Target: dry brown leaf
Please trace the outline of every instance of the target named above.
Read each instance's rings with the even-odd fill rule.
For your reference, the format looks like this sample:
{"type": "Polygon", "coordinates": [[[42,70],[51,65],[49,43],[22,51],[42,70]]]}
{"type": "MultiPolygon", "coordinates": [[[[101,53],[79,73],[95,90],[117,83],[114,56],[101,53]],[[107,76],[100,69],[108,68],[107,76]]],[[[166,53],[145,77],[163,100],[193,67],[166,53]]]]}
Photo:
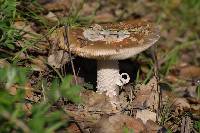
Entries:
{"type": "Polygon", "coordinates": [[[81,8],[80,16],[85,16],[92,15],[98,7],[98,2],[90,2],[92,3],[87,2],[89,3],[84,3],[82,10],[81,8]]]}
{"type": "Polygon", "coordinates": [[[187,110],[190,109],[190,105],[187,100],[188,99],[182,98],[176,98],[173,102],[172,106],[177,114],[178,114],[184,110],[187,109],[187,110]]]}
{"type": "Polygon", "coordinates": [[[25,96],[26,97],[24,98],[28,100],[36,103],[40,101],[38,100],[41,100],[42,97],[41,94],[38,94],[30,90],[26,90],[25,96]]]}
{"type": "Polygon", "coordinates": [[[137,110],[136,116],[137,120],[138,118],[142,120],[145,125],[147,121],[150,120],[151,120],[155,122],[156,120],[156,113],[148,110],[149,109],[144,109],[146,110],[137,110]]]}
{"type": "Polygon", "coordinates": [[[28,114],[28,116],[32,114],[31,109],[32,111],[32,104],[30,103],[27,103],[23,104],[23,109],[25,112],[27,116],[28,114]]]}
{"type": "Polygon", "coordinates": [[[44,17],[47,19],[54,22],[57,22],[58,20],[57,16],[52,12],[50,12],[44,17]]]}
{"type": "Polygon", "coordinates": [[[187,116],[185,116],[182,118],[181,129],[181,133],[191,133],[191,118],[187,116]]]}
{"type": "Polygon", "coordinates": [[[36,33],[31,26],[32,25],[25,23],[27,22],[21,21],[17,21],[14,23],[14,27],[17,29],[22,31],[20,32],[22,36],[23,34],[23,37],[28,39],[33,38],[33,34],[34,36],[38,36],[40,35],[36,33]]]}
{"type": "Polygon", "coordinates": [[[69,62],[69,57],[68,53],[63,50],[61,50],[53,52],[53,54],[49,55],[48,60],[48,64],[56,68],[60,68],[68,62],[69,62]]]}
{"type": "Polygon", "coordinates": [[[28,99],[32,99],[33,95],[34,97],[33,89],[34,88],[32,88],[30,83],[27,83],[25,86],[25,98],[28,99]]]}
{"type": "Polygon", "coordinates": [[[48,44],[45,40],[41,40],[41,42],[37,42],[39,43],[35,44],[35,47],[29,48],[29,51],[31,51],[31,50],[36,52],[37,53],[47,54],[47,53],[50,48],[49,43],[48,44]]]}
{"type": "Polygon", "coordinates": [[[10,65],[9,62],[6,61],[6,59],[0,59],[0,68],[2,68],[6,67],[10,65]]]}
{"type": "Polygon", "coordinates": [[[147,120],[146,125],[145,125],[147,129],[147,132],[150,133],[158,133],[161,128],[158,124],[151,120],[147,120]]]}
{"type": "Polygon", "coordinates": [[[44,71],[48,68],[47,67],[44,62],[45,62],[44,58],[43,57],[39,57],[31,60],[32,65],[31,65],[34,71],[44,71]]]}
{"type": "Polygon", "coordinates": [[[9,93],[9,94],[14,95],[18,94],[17,93],[17,90],[19,86],[16,84],[13,85],[7,89],[9,93]]]}
{"type": "Polygon", "coordinates": [[[200,104],[194,105],[192,103],[191,108],[192,113],[199,117],[200,115],[200,104]]]}
{"type": "Polygon", "coordinates": [[[170,91],[162,91],[162,104],[164,104],[164,105],[172,102],[172,100],[173,102],[175,98],[176,100],[177,96],[175,94],[170,91]]]}
{"type": "Polygon", "coordinates": [[[71,123],[67,128],[67,132],[72,133],[81,133],[80,129],[79,128],[75,123],[71,123]]]}
{"type": "Polygon", "coordinates": [[[45,8],[45,9],[50,11],[53,10],[65,10],[70,8],[71,6],[71,0],[54,0],[49,2],[48,2],[42,6],[45,8]]]}
{"type": "Polygon", "coordinates": [[[113,22],[115,19],[114,15],[110,13],[106,12],[101,12],[97,13],[98,14],[94,17],[94,21],[99,23],[102,22],[100,23],[107,22],[113,22]]]}
{"type": "Polygon", "coordinates": [[[85,90],[85,92],[81,94],[81,96],[85,104],[85,107],[87,111],[97,112],[95,111],[100,112],[98,111],[103,112],[107,114],[114,113],[116,113],[120,111],[115,109],[117,108],[113,108],[110,102],[109,103],[109,98],[104,94],[99,94],[92,91],[89,91],[85,90]]]}
{"type": "Polygon", "coordinates": [[[198,66],[185,66],[179,69],[180,71],[179,75],[181,75],[179,76],[185,79],[186,77],[187,79],[190,78],[188,79],[193,78],[199,78],[200,76],[200,67],[198,66]]]}
{"type": "Polygon", "coordinates": [[[159,96],[158,87],[160,86],[157,86],[157,81],[155,77],[153,77],[149,82],[148,84],[144,85],[144,84],[139,86],[139,90],[136,94],[136,98],[134,99],[132,104],[134,108],[139,108],[141,109],[146,108],[150,108],[152,110],[157,110],[158,108],[159,100],[159,96]]]}
{"type": "MultiPolygon", "coordinates": [[[[38,30],[38,27],[35,27],[34,29],[34,23],[27,23],[23,21],[17,21],[14,23],[14,27],[20,31],[21,32],[19,32],[22,37],[23,37],[22,40],[17,41],[16,45],[19,47],[24,47],[25,45],[24,40],[28,40],[35,39],[41,37],[41,34],[36,33],[35,29],[36,30],[38,30]]],[[[49,48],[49,43],[47,43],[45,38],[43,38],[35,44],[34,43],[34,47],[29,47],[28,50],[29,52],[42,53],[42,54],[47,53],[47,51],[49,48]]],[[[15,53],[20,55],[16,55],[19,57],[17,58],[23,59],[27,59],[27,55],[23,52],[19,52],[21,53],[15,53]]]]}
{"type": "Polygon", "coordinates": [[[95,133],[123,133],[124,129],[127,128],[131,131],[131,129],[136,133],[145,132],[146,130],[145,126],[144,125],[141,120],[138,120],[132,117],[125,115],[120,114],[116,114],[116,115],[111,116],[107,118],[104,118],[97,123],[94,130],[95,133]]]}
{"type": "Polygon", "coordinates": [[[174,75],[167,75],[165,78],[166,80],[172,83],[177,83],[178,79],[178,77],[174,75]]]}
{"type": "Polygon", "coordinates": [[[178,87],[174,90],[174,93],[181,97],[187,96],[189,99],[189,97],[194,98],[198,97],[197,96],[196,90],[196,86],[190,86],[192,85],[187,86],[186,85],[178,87]]]}

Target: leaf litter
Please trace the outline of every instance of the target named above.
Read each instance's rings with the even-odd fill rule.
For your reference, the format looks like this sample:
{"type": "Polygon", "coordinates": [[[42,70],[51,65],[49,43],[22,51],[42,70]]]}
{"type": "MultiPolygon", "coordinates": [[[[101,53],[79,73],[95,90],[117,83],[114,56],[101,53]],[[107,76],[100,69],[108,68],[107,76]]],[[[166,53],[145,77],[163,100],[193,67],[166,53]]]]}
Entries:
{"type": "MultiPolygon", "coordinates": [[[[179,65],[170,68],[169,73],[158,82],[156,78],[152,77],[147,84],[136,83],[136,85],[128,85],[123,88],[131,88],[130,91],[124,90],[122,89],[119,98],[121,102],[121,110],[113,110],[110,105],[106,96],[97,94],[92,90],[91,90],[81,88],[81,94],[82,104],[73,104],[69,101],[61,99],[61,103],[58,102],[54,105],[63,108],[68,115],[79,124],[70,123],[66,130],[73,132],[86,132],[113,133],[129,131],[138,132],[163,132],[170,128],[174,132],[183,132],[188,133],[195,130],[191,125],[196,120],[200,120],[200,105],[199,98],[197,93],[198,85],[193,83],[197,81],[200,76],[199,68],[199,62],[191,62],[191,58],[187,58],[189,54],[185,53],[181,58],[179,64],[187,64],[183,66],[179,65]],[[167,82],[172,83],[174,90],[165,90],[165,88],[159,84],[164,81],[163,85],[167,82]],[[159,100],[161,92],[163,98],[159,100]],[[192,115],[188,115],[187,112],[192,113],[192,115]],[[160,102],[162,102],[162,106],[160,108],[160,102]],[[164,117],[158,113],[166,115],[164,117]]],[[[21,52],[20,57],[21,60],[30,60],[24,63],[25,66],[31,66],[34,73],[31,78],[32,84],[28,84],[27,86],[25,98],[30,102],[24,104],[24,111],[29,115],[31,115],[32,102],[39,103],[44,95],[42,91],[35,90],[36,85],[40,77],[39,74],[46,78],[49,85],[56,72],[47,66],[49,65],[57,71],[59,71],[68,64],[70,60],[67,52],[56,48],[49,47],[58,40],[49,40],[43,36],[42,40],[37,43],[32,47],[28,48],[26,52],[21,52]]],[[[148,1],[146,0],[133,2],[129,0],[127,2],[111,1],[111,2],[102,0],[101,2],[92,1],[88,3],[85,1],[80,10],[80,19],[91,15],[92,19],[88,22],[111,22],[119,20],[139,18],[143,17],[155,21],[156,17],[160,8],[155,2],[148,1]],[[150,9],[152,12],[148,13],[150,9]]],[[[37,0],[42,4],[46,11],[43,17],[49,21],[53,22],[52,24],[59,22],[65,15],[69,15],[71,11],[70,7],[74,6],[72,0],[53,0],[55,1],[37,0]]],[[[174,44],[187,39],[181,37],[176,29],[171,29],[167,30],[168,20],[161,23],[163,32],[162,33],[161,48],[159,48],[158,57],[162,62],[160,66],[165,65],[165,61],[160,57],[164,50],[168,52],[171,48],[170,44],[174,44]],[[169,45],[162,45],[165,43],[169,43],[169,45]]],[[[34,39],[34,37],[41,36],[38,31],[45,32],[45,30],[40,28],[35,22],[15,21],[14,26],[24,38],[16,43],[16,46],[22,48],[26,47],[23,42],[28,39],[34,39]],[[35,25],[37,29],[33,29],[35,25]]],[[[140,75],[143,75],[149,72],[149,68],[146,61],[142,61],[142,64],[140,61],[141,68],[147,69],[140,75]]],[[[83,79],[80,65],[76,65],[76,69],[78,69],[78,77],[81,81],[83,79]]],[[[18,85],[14,85],[9,88],[12,95],[15,95],[18,85]]],[[[10,64],[6,60],[2,59],[0,61],[0,67],[4,67],[10,64]]],[[[179,6],[182,0],[175,0],[172,8],[174,9],[179,6]]],[[[81,1],[76,1],[74,5],[81,5],[81,1]]],[[[165,18],[167,13],[163,11],[162,17],[165,18]]],[[[83,80],[81,84],[87,83],[87,80],[83,80]]],[[[196,53],[194,48],[192,52],[196,53]]],[[[70,71],[69,67],[66,71],[70,71]]]]}

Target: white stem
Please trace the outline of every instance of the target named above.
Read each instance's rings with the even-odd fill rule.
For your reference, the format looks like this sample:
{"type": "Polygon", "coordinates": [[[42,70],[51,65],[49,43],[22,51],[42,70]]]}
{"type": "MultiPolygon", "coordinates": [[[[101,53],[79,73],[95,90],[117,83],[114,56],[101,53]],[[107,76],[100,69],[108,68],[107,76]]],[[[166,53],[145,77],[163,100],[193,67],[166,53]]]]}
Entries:
{"type": "MultiPolygon", "coordinates": [[[[128,83],[129,79],[130,79],[128,75],[129,74],[125,74],[127,77],[128,78],[124,79],[123,80],[122,75],[119,74],[119,70],[118,61],[114,60],[101,60],[97,61],[97,92],[99,93],[103,93],[105,92],[108,97],[109,95],[110,100],[112,105],[116,105],[117,103],[117,97],[119,94],[119,86],[123,86],[124,84],[128,83]]],[[[122,74],[124,75],[124,73],[122,74]]]]}

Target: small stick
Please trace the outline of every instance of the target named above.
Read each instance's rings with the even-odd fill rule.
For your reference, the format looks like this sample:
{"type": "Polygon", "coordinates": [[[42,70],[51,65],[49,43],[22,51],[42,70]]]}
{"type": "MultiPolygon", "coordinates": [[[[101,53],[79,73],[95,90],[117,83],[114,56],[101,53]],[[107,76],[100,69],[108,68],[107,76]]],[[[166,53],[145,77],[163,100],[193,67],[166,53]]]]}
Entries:
{"type": "Polygon", "coordinates": [[[78,128],[80,132],[80,133],[84,133],[84,132],[78,121],[73,118],[75,117],[71,117],[71,120],[69,120],[70,123],[74,123],[78,128]]]}
{"type": "Polygon", "coordinates": [[[158,73],[159,68],[158,61],[156,53],[156,48],[157,50],[156,44],[153,48],[152,46],[151,53],[153,58],[154,64],[154,76],[156,77],[157,83],[157,91],[159,94],[159,99],[158,104],[159,102],[158,106],[157,115],[157,121],[162,111],[161,110],[162,104],[162,100],[161,102],[162,96],[161,91],[158,85],[158,83],[160,79],[158,73]]]}
{"type": "Polygon", "coordinates": [[[68,38],[69,40],[68,35],[69,27],[68,26],[64,26],[64,30],[65,28],[64,32],[65,31],[63,35],[64,37],[64,42],[67,46],[69,54],[69,56],[72,68],[73,74],[74,74],[75,84],[78,85],[78,83],[75,70],[74,65],[72,58],[70,49],[69,45],[69,41],[68,38]]]}
{"type": "Polygon", "coordinates": [[[2,52],[6,54],[11,55],[11,56],[15,54],[10,52],[11,51],[7,51],[5,50],[0,48],[0,52],[2,52]]]}

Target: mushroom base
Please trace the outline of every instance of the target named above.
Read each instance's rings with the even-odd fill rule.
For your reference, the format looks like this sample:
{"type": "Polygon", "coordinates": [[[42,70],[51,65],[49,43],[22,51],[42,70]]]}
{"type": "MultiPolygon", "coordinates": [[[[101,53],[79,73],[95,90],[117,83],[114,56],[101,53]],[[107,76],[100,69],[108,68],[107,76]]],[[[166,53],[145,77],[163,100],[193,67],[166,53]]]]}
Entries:
{"type": "Polygon", "coordinates": [[[119,94],[119,84],[122,82],[120,81],[121,75],[119,74],[119,70],[118,61],[114,60],[100,60],[98,61],[97,62],[97,92],[100,93],[105,93],[110,99],[111,104],[117,106],[115,105],[119,103],[117,101],[117,97],[119,94]]]}

